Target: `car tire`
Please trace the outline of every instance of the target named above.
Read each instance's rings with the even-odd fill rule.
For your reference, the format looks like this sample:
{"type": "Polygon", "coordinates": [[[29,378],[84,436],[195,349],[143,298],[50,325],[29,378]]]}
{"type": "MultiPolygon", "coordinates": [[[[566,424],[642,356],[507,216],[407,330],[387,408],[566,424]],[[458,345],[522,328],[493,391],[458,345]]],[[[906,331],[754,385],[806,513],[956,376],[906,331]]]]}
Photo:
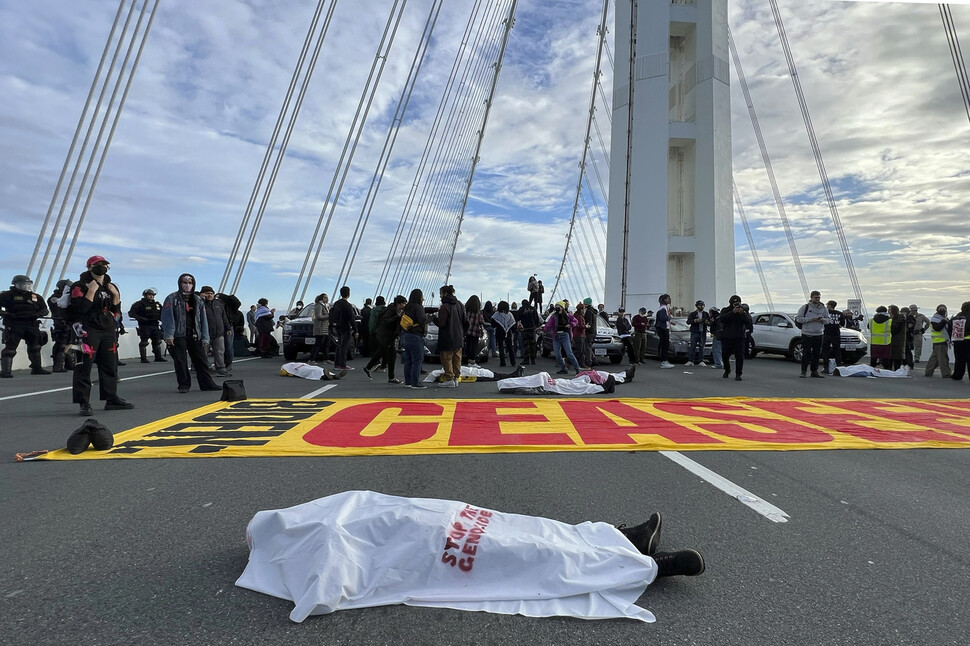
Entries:
{"type": "Polygon", "coordinates": [[[284,346],[283,350],[284,358],[288,361],[295,361],[297,357],[298,351],[296,347],[292,346],[284,346]]]}
{"type": "Polygon", "coordinates": [[[754,358],[759,354],[760,350],[753,343],[750,348],[749,357],[747,357],[752,359],[754,358]]]}
{"type": "Polygon", "coordinates": [[[800,338],[793,341],[790,348],[789,358],[795,361],[800,363],[802,359],[804,349],[803,348],[802,340],[800,338]]]}

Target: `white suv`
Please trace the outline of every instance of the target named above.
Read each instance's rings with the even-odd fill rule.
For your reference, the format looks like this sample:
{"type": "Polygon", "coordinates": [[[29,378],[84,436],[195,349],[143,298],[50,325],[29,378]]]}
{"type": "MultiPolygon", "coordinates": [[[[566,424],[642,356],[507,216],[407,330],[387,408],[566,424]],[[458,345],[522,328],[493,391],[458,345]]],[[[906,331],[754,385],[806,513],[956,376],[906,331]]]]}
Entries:
{"type": "MultiPolygon", "coordinates": [[[[801,361],[803,350],[801,331],[794,323],[795,315],[781,312],[752,313],[753,327],[751,357],[760,352],[782,354],[796,361],[801,361]]],[[[847,365],[855,364],[867,353],[868,343],[864,335],[859,331],[843,327],[840,336],[843,362],[847,365]]]]}

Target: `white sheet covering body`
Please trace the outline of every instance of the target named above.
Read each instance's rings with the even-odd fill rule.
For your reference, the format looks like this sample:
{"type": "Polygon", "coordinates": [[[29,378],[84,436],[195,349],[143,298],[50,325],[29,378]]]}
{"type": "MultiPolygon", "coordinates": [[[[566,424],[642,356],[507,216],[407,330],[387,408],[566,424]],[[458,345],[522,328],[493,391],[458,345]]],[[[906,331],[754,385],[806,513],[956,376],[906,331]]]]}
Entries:
{"type": "MultiPolygon", "coordinates": [[[[459,378],[468,379],[472,377],[479,378],[494,378],[494,373],[490,370],[478,367],[465,366],[461,366],[459,378]]],[[[444,374],[444,369],[435,369],[425,376],[424,382],[430,383],[435,382],[444,374]]]]}
{"type": "MultiPolygon", "coordinates": [[[[545,391],[565,395],[575,395],[598,394],[605,392],[605,389],[591,378],[590,373],[594,371],[586,371],[572,378],[555,378],[547,372],[540,372],[533,375],[503,379],[496,382],[499,390],[515,388],[541,388],[545,391]]],[[[604,371],[595,371],[599,373],[599,382],[605,382],[606,378],[612,374],[615,379],[616,383],[624,383],[625,377],[625,372],[617,373],[608,373],[604,371]]]]}
{"type": "Polygon", "coordinates": [[[905,366],[893,371],[888,369],[863,365],[852,365],[848,366],[841,366],[835,369],[837,374],[844,377],[867,377],[890,378],[907,378],[911,375],[909,368],[905,366]]]}
{"type": "Polygon", "coordinates": [[[634,603],[658,574],[655,561],[639,552],[614,526],[596,521],[572,525],[548,519],[493,511],[455,501],[395,497],[369,491],[348,491],[286,509],[257,512],[246,530],[250,551],[249,563],[236,585],[295,602],[290,618],[299,623],[310,615],[331,613],[336,610],[400,604],[534,616],[571,616],[589,619],[630,618],[653,623],[654,615],[634,603]]]}
{"type": "Polygon", "coordinates": [[[319,380],[323,378],[325,370],[323,367],[299,362],[289,362],[280,367],[281,373],[284,372],[290,376],[313,380],[319,380]]]}

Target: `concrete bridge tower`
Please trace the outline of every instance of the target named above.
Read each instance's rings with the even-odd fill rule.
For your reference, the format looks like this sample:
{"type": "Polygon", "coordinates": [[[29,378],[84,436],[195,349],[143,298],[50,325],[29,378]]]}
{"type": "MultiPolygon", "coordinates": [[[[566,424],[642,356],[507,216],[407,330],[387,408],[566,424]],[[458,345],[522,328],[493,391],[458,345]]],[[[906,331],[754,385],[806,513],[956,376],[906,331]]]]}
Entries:
{"type": "Polygon", "coordinates": [[[655,311],[659,294],[670,293],[673,305],[691,310],[696,298],[723,308],[736,288],[735,275],[729,57],[727,12],[728,0],[615,0],[615,60],[607,251],[606,296],[610,310],[622,304],[631,312],[642,306],[655,311]]]}

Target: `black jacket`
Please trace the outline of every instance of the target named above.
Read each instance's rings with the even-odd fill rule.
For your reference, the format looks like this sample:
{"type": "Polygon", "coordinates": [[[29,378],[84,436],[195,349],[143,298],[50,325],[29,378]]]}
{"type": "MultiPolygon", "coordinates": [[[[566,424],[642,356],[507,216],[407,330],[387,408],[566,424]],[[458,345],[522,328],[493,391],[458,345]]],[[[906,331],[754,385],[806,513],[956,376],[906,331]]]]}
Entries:
{"type": "Polygon", "coordinates": [[[731,308],[724,308],[719,312],[718,322],[721,332],[721,339],[744,339],[747,332],[753,329],[753,323],[749,313],[742,311],[736,315],[731,308]]]}
{"type": "Polygon", "coordinates": [[[80,322],[84,327],[113,333],[116,329],[116,323],[115,314],[120,315],[122,306],[113,304],[111,293],[107,288],[111,281],[110,276],[106,274],[102,283],[95,295],[93,302],[85,298],[88,290],[87,285],[95,278],[88,270],[80,274],[80,279],[71,286],[71,301],[68,313],[70,323],[80,322]]]}

